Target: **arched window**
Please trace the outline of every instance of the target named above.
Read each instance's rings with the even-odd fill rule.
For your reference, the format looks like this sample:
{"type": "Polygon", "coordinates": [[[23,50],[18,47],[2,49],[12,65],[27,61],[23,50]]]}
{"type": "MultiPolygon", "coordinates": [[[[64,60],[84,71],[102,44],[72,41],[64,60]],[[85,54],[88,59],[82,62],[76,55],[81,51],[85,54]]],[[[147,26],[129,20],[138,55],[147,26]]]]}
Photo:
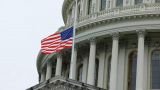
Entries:
{"type": "Polygon", "coordinates": [[[123,0],[116,0],[116,6],[123,6],[123,0]]]}
{"type": "Polygon", "coordinates": [[[135,0],[135,5],[143,3],[143,0],[135,0]]]}
{"type": "Polygon", "coordinates": [[[160,50],[156,50],[152,52],[151,61],[151,89],[160,89],[160,50]]]}
{"type": "Polygon", "coordinates": [[[136,52],[132,52],[129,56],[128,70],[128,90],[136,90],[136,79],[137,65],[137,52],[135,51],[136,52]]]}
{"type": "Polygon", "coordinates": [[[94,77],[95,75],[95,86],[99,85],[98,84],[98,73],[99,65],[99,61],[100,60],[96,59],[95,72],[94,77]]]}
{"type": "Polygon", "coordinates": [[[106,8],[106,0],[101,0],[101,6],[100,10],[105,10],[106,8]]]}
{"type": "Polygon", "coordinates": [[[92,2],[92,0],[88,0],[88,15],[91,14],[92,2]]]}
{"type": "Polygon", "coordinates": [[[81,64],[78,68],[78,75],[77,79],[78,81],[82,82],[82,75],[83,69],[83,65],[81,64]]]}

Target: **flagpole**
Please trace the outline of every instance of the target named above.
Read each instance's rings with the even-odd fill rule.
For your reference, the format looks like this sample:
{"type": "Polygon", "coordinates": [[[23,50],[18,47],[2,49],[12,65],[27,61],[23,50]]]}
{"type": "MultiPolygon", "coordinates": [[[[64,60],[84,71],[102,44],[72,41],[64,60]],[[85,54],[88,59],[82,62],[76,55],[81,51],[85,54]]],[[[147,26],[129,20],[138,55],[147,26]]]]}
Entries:
{"type": "Polygon", "coordinates": [[[76,30],[77,16],[77,6],[78,8],[77,4],[77,0],[75,0],[76,8],[75,6],[74,19],[73,31],[73,35],[72,48],[71,57],[70,68],[70,72],[69,77],[70,79],[74,79],[75,81],[76,67],[76,62],[75,57],[76,59],[74,52],[75,54],[75,36],[76,30]]]}

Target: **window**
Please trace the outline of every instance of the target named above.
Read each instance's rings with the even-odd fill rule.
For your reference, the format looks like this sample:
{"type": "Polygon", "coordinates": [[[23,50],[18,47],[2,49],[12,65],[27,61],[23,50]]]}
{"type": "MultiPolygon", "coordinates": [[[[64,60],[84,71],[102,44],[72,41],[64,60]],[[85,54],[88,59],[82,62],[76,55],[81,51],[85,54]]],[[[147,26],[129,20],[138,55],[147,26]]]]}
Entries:
{"type": "Polygon", "coordinates": [[[106,6],[106,0],[101,0],[101,6],[100,10],[105,10],[106,6]]]}
{"type": "Polygon", "coordinates": [[[135,0],[135,5],[143,3],[143,0],[135,0]]]}
{"type": "Polygon", "coordinates": [[[78,81],[82,82],[82,75],[83,69],[83,65],[81,64],[78,68],[78,75],[77,79],[78,81]]]}
{"type": "Polygon", "coordinates": [[[155,3],[160,3],[160,0],[155,0],[155,3]]]}
{"type": "Polygon", "coordinates": [[[123,6],[123,0],[116,0],[116,6],[123,6]]]}
{"type": "Polygon", "coordinates": [[[154,89],[160,89],[160,50],[156,50],[152,52],[151,61],[151,88],[154,89]]]}
{"type": "Polygon", "coordinates": [[[92,2],[92,0],[88,0],[88,15],[91,14],[92,2]]]}
{"type": "Polygon", "coordinates": [[[128,69],[128,90],[136,90],[136,79],[137,65],[137,52],[135,51],[136,52],[132,52],[129,56],[129,61],[128,66],[129,64],[128,69]]]}

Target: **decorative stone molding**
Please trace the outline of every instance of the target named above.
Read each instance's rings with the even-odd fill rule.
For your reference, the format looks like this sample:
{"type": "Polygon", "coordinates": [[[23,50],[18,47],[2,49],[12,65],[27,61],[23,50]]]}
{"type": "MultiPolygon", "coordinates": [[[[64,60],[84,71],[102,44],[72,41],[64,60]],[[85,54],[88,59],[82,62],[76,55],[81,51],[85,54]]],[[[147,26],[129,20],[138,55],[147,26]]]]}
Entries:
{"type": "Polygon", "coordinates": [[[111,35],[113,31],[114,32],[118,31],[119,33],[128,32],[135,32],[135,30],[142,30],[146,29],[144,30],[153,29],[159,29],[160,28],[160,24],[155,25],[155,24],[151,25],[139,25],[129,26],[114,28],[102,30],[93,31],[87,32],[87,31],[78,35],[74,38],[76,38],[76,43],[81,42],[79,41],[88,40],[86,39],[93,37],[91,36],[97,37],[105,35],[107,36],[107,34],[109,38],[110,33],[111,35]]]}
{"type": "Polygon", "coordinates": [[[136,31],[138,35],[138,37],[145,37],[145,30],[136,30],[136,31]]]}
{"type": "Polygon", "coordinates": [[[150,40],[152,41],[148,41],[147,45],[150,47],[160,48],[160,40],[150,40]]]}
{"type": "Polygon", "coordinates": [[[104,90],[106,89],[99,88],[95,86],[89,85],[85,83],[75,81],[75,80],[68,79],[61,77],[57,76],[57,77],[52,78],[49,80],[45,82],[42,83],[44,84],[41,83],[34,86],[26,90],[53,90],[51,89],[56,90],[104,90]]]}
{"type": "Polygon", "coordinates": [[[95,44],[96,42],[96,38],[94,37],[90,38],[89,40],[91,44],[95,44]]]}
{"type": "Polygon", "coordinates": [[[113,40],[118,40],[120,36],[119,33],[120,32],[115,32],[111,33],[111,35],[113,40]]]}
{"type": "MultiPolygon", "coordinates": [[[[107,22],[105,23],[118,21],[126,19],[130,20],[132,19],[136,19],[140,18],[138,19],[153,17],[151,18],[159,17],[160,15],[157,11],[159,9],[160,5],[160,4],[155,4],[155,3],[153,4],[144,4],[132,6],[129,6],[117,8],[108,9],[103,11],[93,13],[89,15],[85,16],[79,17],[78,22],[78,28],[79,28],[83,27],[87,25],[92,26],[91,24],[97,23],[101,22],[100,23],[102,24],[102,22],[107,22]]],[[[97,25],[99,24],[95,24],[97,25]]]]}

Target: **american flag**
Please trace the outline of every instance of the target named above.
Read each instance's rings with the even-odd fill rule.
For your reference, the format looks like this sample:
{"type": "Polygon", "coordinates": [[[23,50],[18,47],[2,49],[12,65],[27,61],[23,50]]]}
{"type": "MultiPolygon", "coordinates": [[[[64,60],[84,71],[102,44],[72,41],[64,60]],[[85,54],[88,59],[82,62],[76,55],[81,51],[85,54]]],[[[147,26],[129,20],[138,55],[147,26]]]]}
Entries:
{"type": "Polygon", "coordinates": [[[57,52],[59,52],[63,49],[68,48],[72,48],[72,43],[73,31],[73,27],[70,28],[62,32],[56,32],[56,33],[49,36],[45,38],[41,41],[41,52],[45,54],[51,54],[57,52]]]}

